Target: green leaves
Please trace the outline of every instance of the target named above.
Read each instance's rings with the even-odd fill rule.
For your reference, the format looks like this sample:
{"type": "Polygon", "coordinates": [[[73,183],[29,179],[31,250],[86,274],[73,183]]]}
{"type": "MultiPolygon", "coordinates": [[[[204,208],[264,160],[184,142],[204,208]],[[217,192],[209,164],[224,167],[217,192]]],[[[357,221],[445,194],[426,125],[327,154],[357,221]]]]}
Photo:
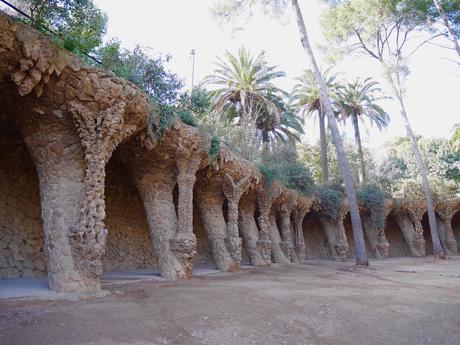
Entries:
{"type": "Polygon", "coordinates": [[[45,27],[60,35],[62,39],[62,45],[67,49],[74,52],[78,49],[89,52],[98,46],[102,43],[102,38],[106,31],[108,17],[102,11],[93,4],[92,0],[22,0],[15,3],[19,8],[29,15],[32,19],[31,25],[42,31],[45,27]]]}

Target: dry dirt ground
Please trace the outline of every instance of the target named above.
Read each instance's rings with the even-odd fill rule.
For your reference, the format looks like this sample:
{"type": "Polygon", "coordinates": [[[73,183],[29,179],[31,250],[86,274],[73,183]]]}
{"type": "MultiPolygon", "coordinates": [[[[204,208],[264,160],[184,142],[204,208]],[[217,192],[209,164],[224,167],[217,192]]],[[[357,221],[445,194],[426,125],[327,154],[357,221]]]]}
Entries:
{"type": "Polygon", "coordinates": [[[240,273],[233,274],[221,273],[194,278],[188,281],[168,282],[143,282],[106,286],[111,295],[103,297],[88,297],[75,300],[54,300],[0,301],[0,344],[36,345],[41,344],[137,344],[181,344],[185,345],[206,344],[259,344],[264,345],[279,344],[354,344],[460,345],[460,256],[440,263],[428,258],[403,258],[374,261],[369,269],[354,269],[351,262],[311,261],[305,263],[267,268],[246,268],[240,273]]]}

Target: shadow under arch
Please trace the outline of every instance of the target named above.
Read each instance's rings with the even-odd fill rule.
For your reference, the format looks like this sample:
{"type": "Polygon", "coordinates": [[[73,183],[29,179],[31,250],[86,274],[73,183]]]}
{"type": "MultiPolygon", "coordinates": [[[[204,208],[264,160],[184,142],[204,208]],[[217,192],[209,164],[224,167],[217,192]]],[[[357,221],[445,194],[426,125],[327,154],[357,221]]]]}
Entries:
{"type": "Polygon", "coordinates": [[[389,245],[388,257],[399,257],[412,256],[408,245],[405,240],[400,227],[397,222],[394,213],[390,212],[386,219],[384,231],[389,245]]]}
{"type": "MultiPolygon", "coordinates": [[[[195,234],[197,243],[196,250],[197,252],[193,260],[193,267],[202,266],[210,266],[214,269],[217,269],[217,266],[214,257],[211,245],[209,241],[208,236],[204,227],[199,208],[196,201],[196,194],[200,192],[199,184],[195,183],[193,191],[193,233],[195,234]]],[[[200,171],[196,173],[197,179],[202,178],[200,171]]]]}
{"type": "Polygon", "coordinates": [[[1,245],[0,266],[0,278],[35,277],[47,278],[48,259],[44,247],[44,233],[41,215],[41,204],[38,174],[27,147],[15,126],[2,119],[0,123],[0,241],[1,245]]]}
{"type": "Polygon", "coordinates": [[[306,214],[303,220],[302,226],[305,243],[305,249],[306,259],[334,259],[333,255],[330,250],[327,237],[326,236],[325,231],[318,217],[317,211],[311,210],[306,214]]]}
{"type": "Polygon", "coordinates": [[[105,188],[106,216],[105,223],[108,233],[106,247],[106,251],[103,261],[104,272],[132,270],[147,270],[153,273],[158,271],[158,264],[149,230],[143,202],[137,189],[134,181],[127,170],[117,157],[116,152],[109,161],[106,167],[106,183],[105,188]]]}

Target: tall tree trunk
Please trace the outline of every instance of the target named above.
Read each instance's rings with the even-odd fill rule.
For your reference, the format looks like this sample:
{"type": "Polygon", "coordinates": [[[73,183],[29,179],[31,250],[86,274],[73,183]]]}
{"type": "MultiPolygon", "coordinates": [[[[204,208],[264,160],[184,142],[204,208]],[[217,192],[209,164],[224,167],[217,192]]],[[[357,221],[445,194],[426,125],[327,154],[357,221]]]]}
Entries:
{"type": "Polygon", "coordinates": [[[313,70],[314,77],[319,86],[321,94],[321,100],[326,114],[334,145],[336,149],[338,159],[342,172],[349,205],[354,238],[357,265],[369,265],[365,245],[361,220],[352,177],[346,158],[342,140],[338,128],[326,87],[323,81],[312,50],[309,41],[302,14],[297,0],[292,0],[292,5],[298,26],[302,44],[313,70]]]}
{"type": "Polygon", "coordinates": [[[381,61],[394,93],[400,103],[401,113],[407,134],[414,152],[416,160],[422,180],[423,188],[427,205],[427,211],[429,220],[430,230],[433,246],[433,253],[435,258],[445,259],[445,255],[441,246],[439,235],[437,228],[435,209],[431,193],[425,165],[421,156],[419,148],[411,127],[407,114],[404,103],[403,95],[401,89],[399,75],[396,73],[396,83],[389,67],[385,63],[381,61]]]}
{"type": "Polygon", "coordinates": [[[324,114],[321,109],[320,111],[319,109],[319,115],[320,137],[320,146],[321,156],[322,178],[322,183],[326,185],[329,181],[328,159],[327,156],[327,144],[326,135],[325,118],[324,114]]]}
{"type": "Polygon", "coordinates": [[[449,21],[441,4],[439,0],[433,0],[436,7],[440,15],[447,30],[450,41],[451,40],[458,55],[460,58],[460,46],[456,37],[449,23],[449,21]]]}
{"type": "Polygon", "coordinates": [[[419,168],[422,179],[424,193],[427,204],[427,209],[432,240],[433,246],[433,253],[436,258],[440,258],[445,259],[445,255],[441,246],[436,220],[435,210],[430,189],[425,165],[422,158],[419,150],[418,145],[411,128],[404,105],[402,97],[398,97],[401,107],[401,114],[403,118],[407,133],[411,143],[412,148],[415,154],[416,161],[419,168]]]}
{"type": "Polygon", "coordinates": [[[358,117],[356,114],[352,114],[351,117],[354,130],[355,142],[357,147],[357,151],[359,159],[360,164],[359,177],[359,182],[362,187],[366,182],[366,174],[365,170],[364,157],[363,153],[361,140],[359,126],[358,117]]]}

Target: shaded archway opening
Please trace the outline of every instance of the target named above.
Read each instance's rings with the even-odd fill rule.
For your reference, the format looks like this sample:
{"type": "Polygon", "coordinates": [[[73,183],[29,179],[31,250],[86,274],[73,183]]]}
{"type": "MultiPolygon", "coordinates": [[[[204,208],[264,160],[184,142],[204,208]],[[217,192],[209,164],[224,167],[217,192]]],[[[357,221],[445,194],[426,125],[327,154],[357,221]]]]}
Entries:
{"type": "Polygon", "coordinates": [[[121,162],[113,155],[106,167],[105,197],[106,209],[106,216],[105,223],[108,233],[106,247],[106,253],[103,259],[105,278],[112,277],[121,277],[127,274],[131,276],[158,274],[158,262],[154,250],[154,246],[150,234],[142,200],[130,175],[121,162]]]}
{"type": "Polygon", "coordinates": [[[217,266],[215,262],[210,242],[202,221],[200,211],[195,201],[195,196],[199,191],[196,183],[194,189],[193,216],[193,232],[196,238],[197,243],[196,254],[194,258],[193,263],[194,271],[201,268],[206,268],[217,269],[217,266]]]}
{"type": "Polygon", "coordinates": [[[179,192],[178,185],[177,182],[174,188],[172,193],[173,197],[173,201],[175,210],[176,217],[178,217],[178,206],[179,192]]]}
{"type": "Polygon", "coordinates": [[[457,242],[457,245],[460,249],[460,211],[458,211],[454,216],[451,223],[452,225],[453,234],[457,242]]]}
{"type": "Polygon", "coordinates": [[[303,221],[302,226],[305,244],[305,249],[306,259],[333,259],[333,256],[330,250],[327,237],[326,236],[325,231],[318,217],[318,213],[312,210],[308,213],[307,213],[303,221]]]}
{"type": "Polygon", "coordinates": [[[433,255],[433,244],[430,229],[429,221],[427,212],[426,211],[422,219],[423,235],[426,242],[426,251],[426,255],[433,255]]]}
{"type": "Polygon", "coordinates": [[[396,221],[395,217],[391,212],[387,218],[385,224],[385,235],[389,244],[389,250],[388,257],[398,257],[411,256],[410,249],[403,236],[401,229],[396,221]]]}
{"type": "Polygon", "coordinates": [[[2,122],[0,133],[0,278],[36,277],[47,278],[47,258],[44,248],[44,238],[42,221],[39,182],[37,172],[26,146],[20,134],[12,125],[2,122]]]}
{"type": "MultiPolygon", "coordinates": [[[[348,249],[347,258],[350,259],[355,259],[356,257],[356,253],[354,239],[353,230],[350,213],[348,212],[343,222],[344,227],[348,245],[348,249]]],[[[366,251],[368,258],[372,258],[374,257],[371,250],[371,246],[364,228],[363,229],[363,234],[365,243],[366,251]]]]}

